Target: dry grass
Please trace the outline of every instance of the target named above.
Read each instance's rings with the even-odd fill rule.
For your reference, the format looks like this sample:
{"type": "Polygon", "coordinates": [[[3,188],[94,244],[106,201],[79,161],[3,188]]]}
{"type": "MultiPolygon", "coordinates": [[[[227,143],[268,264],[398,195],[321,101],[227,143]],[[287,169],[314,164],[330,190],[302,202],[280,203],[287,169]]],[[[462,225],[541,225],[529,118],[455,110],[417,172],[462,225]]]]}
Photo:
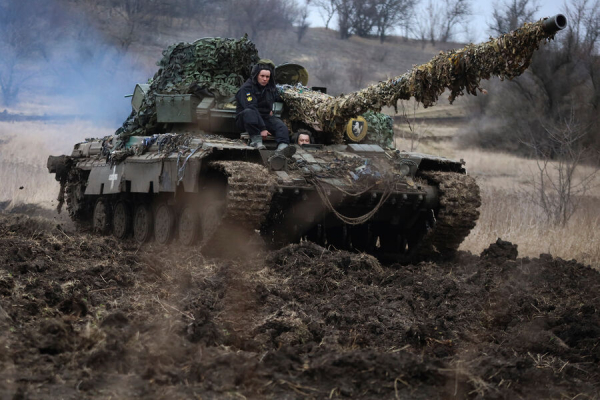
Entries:
{"type": "MultiPolygon", "coordinates": [[[[600,270],[600,173],[597,174],[596,181],[589,187],[585,197],[581,199],[580,206],[566,226],[554,226],[547,223],[547,218],[539,207],[528,199],[525,193],[531,190],[531,179],[538,171],[536,161],[504,153],[499,153],[474,149],[460,149],[453,141],[421,141],[416,151],[457,159],[464,159],[470,175],[474,176],[477,180],[482,192],[481,216],[476,227],[461,245],[461,249],[479,253],[499,238],[510,241],[518,245],[520,256],[536,257],[543,253],[548,253],[564,259],[574,259],[600,270]]],[[[443,132],[459,135],[460,127],[426,123],[420,128],[430,136],[444,136],[443,132]]],[[[400,149],[410,149],[410,141],[397,137],[396,142],[400,149]]],[[[583,166],[578,170],[577,175],[582,176],[594,171],[593,167],[583,166]]],[[[551,167],[550,172],[557,174],[551,167]]]]}
{"type": "MultiPolygon", "coordinates": [[[[539,172],[536,160],[524,158],[509,154],[485,151],[477,149],[458,149],[453,145],[451,149],[452,154],[456,157],[463,158],[467,163],[467,168],[470,173],[480,177],[485,178],[485,185],[498,189],[502,188],[511,191],[516,191],[529,188],[532,176],[537,176],[539,172]]],[[[595,168],[588,166],[581,166],[576,170],[574,183],[575,181],[594,172],[595,168]]],[[[598,173],[597,179],[588,189],[587,194],[593,196],[600,197],[600,173],[598,173]]],[[[556,177],[557,173],[554,163],[549,170],[552,175],[556,177]]]]}
{"type": "Polygon", "coordinates": [[[36,203],[52,208],[52,203],[57,196],[59,187],[53,176],[49,174],[46,165],[48,155],[70,154],[75,143],[82,141],[87,137],[102,137],[113,132],[86,122],[75,121],[69,123],[59,124],[36,122],[0,122],[0,182],[0,201],[10,201],[14,205],[26,203],[36,203]]]}
{"type": "Polygon", "coordinates": [[[564,259],[575,259],[580,262],[600,270],[600,215],[597,197],[589,197],[583,200],[581,206],[565,227],[555,226],[547,223],[544,215],[537,206],[524,200],[520,195],[513,191],[505,189],[493,189],[482,183],[483,179],[478,179],[482,188],[482,200],[481,215],[477,225],[461,246],[461,250],[468,250],[474,253],[480,253],[498,238],[517,244],[520,256],[536,257],[543,253],[548,253],[564,259]]]}
{"type": "MultiPolygon", "coordinates": [[[[487,152],[471,149],[463,150],[453,149],[467,161],[469,173],[475,176],[482,190],[482,203],[480,219],[476,227],[462,245],[462,249],[478,253],[499,237],[519,245],[520,256],[538,257],[542,252],[566,259],[573,259],[600,269],[600,186],[600,173],[597,177],[594,186],[590,186],[586,196],[580,199],[579,207],[566,226],[554,226],[548,223],[546,216],[538,205],[529,200],[526,193],[531,191],[531,179],[537,172],[536,161],[517,157],[509,154],[487,152]]],[[[583,166],[578,172],[579,176],[591,172],[593,168],[583,166]]]]}

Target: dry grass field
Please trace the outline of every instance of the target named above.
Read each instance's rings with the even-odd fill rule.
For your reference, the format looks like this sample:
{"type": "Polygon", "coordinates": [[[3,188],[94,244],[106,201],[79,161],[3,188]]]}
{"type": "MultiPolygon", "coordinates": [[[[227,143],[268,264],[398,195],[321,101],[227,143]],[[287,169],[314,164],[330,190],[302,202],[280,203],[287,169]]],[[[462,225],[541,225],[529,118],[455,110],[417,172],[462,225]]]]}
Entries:
{"type": "MultiPolygon", "coordinates": [[[[532,190],[531,179],[538,172],[537,161],[508,154],[459,147],[456,141],[434,140],[436,138],[460,135],[460,126],[442,126],[438,124],[419,122],[416,127],[422,139],[416,143],[416,151],[465,160],[468,172],[476,178],[481,190],[482,200],[481,215],[476,227],[462,244],[461,249],[479,253],[498,238],[516,243],[521,256],[536,257],[543,253],[548,253],[564,259],[573,259],[600,269],[600,172],[598,172],[594,183],[588,187],[585,197],[578,199],[580,204],[566,226],[555,226],[549,223],[541,208],[532,201],[529,196],[532,190]]],[[[408,133],[406,127],[397,126],[398,137],[396,143],[398,148],[409,150],[411,146],[411,139],[402,139],[401,136],[408,133]]],[[[581,177],[594,171],[592,167],[583,166],[577,171],[576,176],[581,177]]],[[[551,171],[556,172],[553,165],[551,171]]]]}
{"type": "MultiPolygon", "coordinates": [[[[467,150],[462,157],[469,161],[470,171],[477,179],[482,189],[483,204],[479,223],[462,245],[464,249],[479,252],[498,237],[519,244],[519,251],[522,256],[537,256],[542,253],[548,253],[566,259],[574,259],[599,269],[600,265],[600,192],[598,186],[600,179],[600,173],[585,197],[578,199],[578,208],[565,226],[555,226],[547,222],[546,216],[538,205],[527,198],[532,189],[530,182],[537,169],[536,162],[504,154],[496,154],[475,150],[467,150]]],[[[582,167],[579,176],[585,170],[590,173],[590,167],[582,167]]]]}
{"type": "Polygon", "coordinates": [[[114,132],[105,128],[99,128],[88,122],[78,121],[64,123],[24,122],[0,122],[0,183],[0,201],[11,201],[11,206],[26,203],[36,203],[52,209],[55,205],[54,201],[57,196],[59,187],[53,176],[48,173],[46,162],[49,155],[70,154],[74,144],[90,137],[102,137],[114,132]]]}

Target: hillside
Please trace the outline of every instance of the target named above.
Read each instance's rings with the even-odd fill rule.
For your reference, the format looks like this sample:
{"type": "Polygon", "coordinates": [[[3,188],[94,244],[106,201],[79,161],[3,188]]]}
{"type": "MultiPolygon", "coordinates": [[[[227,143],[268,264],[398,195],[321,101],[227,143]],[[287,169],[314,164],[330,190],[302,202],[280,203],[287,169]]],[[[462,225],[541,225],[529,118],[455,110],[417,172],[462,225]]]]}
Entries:
{"type": "MultiPolygon", "coordinates": [[[[464,44],[450,43],[435,48],[428,44],[423,49],[419,42],[391,36],[383,45],[377,38],[370,39],[353,36],[347,40],[340,40],[338,32],[330,29],[320,28],[309,28],[304,38],[299,44],[293,31],[281,31],[255,40],[260,57],[272,59],[276,64],[289,62],[298,63],[306,67],[310,75],[309,86],[327,86],[333,94],[355,90],[384,79],[399,75],[410,70],[413,66],[427,62],[441,50],[462,47],[464,44]]],[[[171,30],[162,33],[154,45],[137,48],[150,61],[160,58],[160,48],[179,41],[193,41],[197,38],[220,35],[220,32],[189,29],[185,31],[171,30]]]]}

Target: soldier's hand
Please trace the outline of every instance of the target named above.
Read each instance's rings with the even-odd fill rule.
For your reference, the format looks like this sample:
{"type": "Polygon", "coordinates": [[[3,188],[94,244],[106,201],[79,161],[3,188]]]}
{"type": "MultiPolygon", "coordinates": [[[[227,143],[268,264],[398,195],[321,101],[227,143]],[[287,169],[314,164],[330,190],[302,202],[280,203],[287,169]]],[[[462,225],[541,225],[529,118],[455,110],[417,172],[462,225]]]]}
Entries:
{"type": "Polygon", "coordinates": [[[261,137],[265,138],[266,137],[270,134],[269,133],[267,130],[264,130],[260,132],[261,137]]]}

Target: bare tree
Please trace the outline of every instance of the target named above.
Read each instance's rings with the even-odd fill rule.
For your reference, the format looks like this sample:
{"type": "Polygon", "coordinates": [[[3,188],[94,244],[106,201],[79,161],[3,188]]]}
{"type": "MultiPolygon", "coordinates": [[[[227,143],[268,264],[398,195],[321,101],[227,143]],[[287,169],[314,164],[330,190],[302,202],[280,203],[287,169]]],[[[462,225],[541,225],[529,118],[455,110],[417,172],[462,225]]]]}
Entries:
{"type": "MultiPolygon", "coordinates": [[[[389,30],[401,26],[407,31],[411,23],[412,18],[414,11],[414,7],[419,0],[315,0],[315,4],[320,10],[326,21],[326,29],[332,18],[337,15],[338,28],[341,39],[348,39],[354,34],[363,37],[367,37],[373,34],[377,34],[383,43],[388,34],[389,30]]],[[[457,1],[468,1],[466,0],[454,0],[457,1]]]]}
{"type": "Polygon", "coordinates": [[[199,27],[209,27],[213,24],[215,17],[219,15],[220,5],[220,0],[167,0],[169,12],[173,18],[177,18],[181,20],[184,26],[189,25],[190,21],[195,21],[199,27]]]}
{"type": "MultiPolygon", "coordinates": [[[[585,71],[589,78],[587,82],[590,89],[589,104],[591,111],[588,119],[597,133],[600,128],[600,59],[599,53],[600,47],[600,0],[573,0],[572,4],[565,11],[568,17],[569,23],[563,45],[568,58],[581,69],[585,71]]],[[[594,148],[600,149],[600,135],[596,135],[588,144],[594,148]]]]}
{"type": "Polygon", "coordinates": [[[340,36],[340,39],[347,39],[351,37],[352,33],[352,20],[355,10],[355,0],[336,0],[336,10],[338,18],[338,28],[340,36]]]}
{"type": "MultiPolygon", "coordinates": [[[[89,23],[95,24],[97,29],[113,42],[122,54],[127,53],[131,45],[145,39],[148,33],[152,32],[152,37],[157,37],[156,32],[162,24],[168,22],[182,10],[178,7],[171,7],[167,0],[61,0],[66,4],[82,11],[86,14],[89,23]]],[[[186,4],[180,4],[181,8],[186,4]]]]}
{"type": "Polygon", "coordinates": [[[382,44],[384,42],[389,30],[401,26],[407,29],[411,21],[414,8],[418,1],[419,0],[378,0],[375,5],[377,18],[375,24],[380,41],[382,44]]]}
{"type": "Polygon", "coordinates": [[[491,23],[488,24],[489,29],[491,34],[495,36],[504,34],[514,30],[521,26],[525,22],[532,21],[535,14],[539,9],[539,6],[536,0],[511,0],[500,4],[494,2],[491,23]]]}
{"type": "Polygon", "coordinates": [[[39,0],[26,0],[20,1],[0,0],[0,89],[3,103],[7,106],[15,105],[20,90],[24,84],[34,76],[36,72],[31,67],[31,62],[37,59],[42,59],[46,50],[46,44],[50,42],[48,27],[52,19],[47,17],[52,13],[46,6],[44,2],[39,0]]]}
{"type": "Polygon", "coordinates": [[[550,223],[564,226],[576,210],[582,197],[589,190],[599,171],[598,167],[590,169],[585,173],[579,175],[575,174],[583,164],[593,162],[592,164],[598,165],[598,153],[589,150],[585,145],[585,138],[590,132],[589,126],[583,125],[577,118],[573,107],[568,117],[558,122],[545,127],[548,139],[542,143],[538,138],[532,136],[526,144],[531,147],[537,156],[536,160],[538,169],[538,174],[531,179],[532,197],[533,201],[541,207],[550,223]]]}
{"type": "Polygon", "coordinates": [[[105,22],[104,28],[119,44],[120,48],[123,53],[127,52],[130,46],[134,43],[142,39],[144,33],[157,29],[161,21],[161,16],[165,15],[167,3],[161,0],[101,0],[97,3],[107,2],[105,4],[108,18],[105,22]]]}
{"type": "MultiPolygon", "coordinates": [[[[542,185],[541,177],[551,165],[550,161],[554,160],[560,164],[559,176],[569,177],[573,162],[577,165],[583,162],[579,152],[586,148],[600,153],[600,109],[600,58],[598,54],[600,15],[598,0],[572,0],[565,8],[569,23],[567,28],[552,42],[537,51],[528,70],[521,76],[501,85],[492,80],[488,85],[491,94],[480,101],[470,101],[473,127],[468,137],[473,145],[513,152],[523,155],[541,157],[542,161],[538,183],[542,185]]],[[[557,184],[544,183],[545,189],[557,187],[555,196],[561,197],[564,192],[561,186],[564,179],[557,184]]],[[[563,221],[567,215],[562,199],[553,215],[562,215],[563,221]]],[[[502,22],[511,19],[506,17],[514,14],[509,7],[506,15],[500,14],[502,22]]]]}
{"type": "Polygon", "coordinates": [[[427,41],[430,41],[434,47],[438,38],[438,32],[441,25],[442,17],[442,8],[433,0],[429,0],[426,7],[421,10],[416,19],[417,21],[413,31],[417,39],[421,41],[422,48],[424,48],[427,41]]]}
{"type": "Polygon", "coordinates": [[[429,40],[434,47],[437,42],[448,42],[456,33],[456,28],[463,24],[471,13],[471,7],[470,0],[450,0],[443,5],[433,0],[429,0],[427,6],[422,10],[417,19],[417,23],[414,30],[416,38],[422,41],[422,47],[425,47],[425,40],[429,40]]]}
{"type": "Polygon", "coordinates": [[[329,29],[329,24],[337,11],[337,0],[314,0],[314,5],[318,8],[321,15],[325,21],[325,29],[329,29]]]}
{"type": "MultiPolygon", "coordinates": [[[[412,103],[412,110],[409,110],[409,106],[407,101],[401,100],[400,103],[402,111],[401,115],[403,119],[407,125],[409,132],[408,139],[410,143],[410,151],[416,151],[420,143],[420,141],[423,131],[423,126],[417,126],[416,121],[416,112],[420,104],[416,101],[412,103]]],[[[406,137],[404,136],[404,132],[402,129],[402,138],[406,140],[406,137]]]]}
{"type": "Polygon", "coordinates": [[[304,5],[300,11],[297,18],[297,24],[295,28],[298,41],[299,44],[306,33],[310,25],[308,20],[309,12],[309,6],[312,0],[305,0],[304,5]]]}
{"type": "Polygon", "coordinates": [[[564,44],[569,53],[586,56],[597,53],[600,39],[600,1],[578,0],[573,0],[569,7],[565,9],[569,22],[567,28],[566,36],[564,40],[564,44]]]}
{"type": "Polygon", "coordinates": [[[465,22],[466,18],[471,15],[471,6],[469,0],[449,0],[443,9],[440,33],[439,34],[439,41],[444,43],[450,40],[453,36],[457,27],[465,22]]]}
{"type": "Polygon", "coordinates": [[[229,33],[234,36],[241,36],[247,32],[252,39],[257,39],[260,34],[277,29],[286,29],[291,28],[297,14],[297,5],[295,0],[227,0],[223,5],[223,14],[227,16],[227,20],[229,27],[229,33]]]}
{"type": "Polygon", "coordinates": [[[351,29],[353,33],[361,37],[368,37],[372,32],[376,24],[378,19],[377,0],[354,0],[353,11],[351,15],[351,29]]]}

